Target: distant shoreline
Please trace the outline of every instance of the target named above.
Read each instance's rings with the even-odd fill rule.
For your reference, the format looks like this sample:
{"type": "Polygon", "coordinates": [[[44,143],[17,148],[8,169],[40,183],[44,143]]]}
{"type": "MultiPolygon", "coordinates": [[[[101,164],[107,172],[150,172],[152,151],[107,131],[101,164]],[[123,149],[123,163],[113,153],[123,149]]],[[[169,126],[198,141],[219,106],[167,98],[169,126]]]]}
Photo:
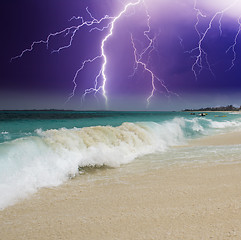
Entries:
{"type": "Polygon", "coordinates": [[[133,110],[74,110],[54,109],[23,109],[11,110],[7,109],[3,110],[0,110],[0,114],[2,112],[83,112],[85,113],[96,112],[137,112],[135,113],[147,112],[153,113],[154,112],[156,113],[161,112],[240,112],[241,114],[241,106],[238,108],[236,108],[231,105],[230,106],[224,107],[210,107],[197,109],[193,109],[175,110],[176,111],[172,110],[168,111],[169,110],[133,110]]]}
{"type": "Polygon", "coordinates": [[[241,111],[230,111],[226,110],[220,111],[222,110],[218,111],[212,111],[208,110],[210,111],[198,110],[192,110],[188,111],[184,110],[183,112],[187,112],[202,113],[203,112],[208,113],[215,112],[213,113],[218,112],[216,113],[221,112],[232,113],[236,112],[234,113],[240,113],[241,115],[241,111]]]}
{"type": "Polygon", "coordinates": [[[239,107],[235,107],[232,105],[227,105],[229,106],[213,107],[209,107],[197,109],[188,109],[182,110],[185,112],[236,112],[241,111],[241,106],[239,107]]]}
{"type": "MultiPolygon", "coordinates": [[[[103,110],[105,109],[101,110],[75,110],[71,109],[73,110],[57,109],[1,109],[0,111],[66,111],[70,112],[68,111],[79,112],[105,112],[103,111],[110,112],[146,112],[146,110],[103,110]]],[[[173,112],[177,112],[182,110],[175,110],[177,111],[169,110],[171,111],[166,110],[162,110],[164,111],[173,112]]],[[[150,112],[162,112],[163,111],[156,110],[150,110],[150,112]]]]}

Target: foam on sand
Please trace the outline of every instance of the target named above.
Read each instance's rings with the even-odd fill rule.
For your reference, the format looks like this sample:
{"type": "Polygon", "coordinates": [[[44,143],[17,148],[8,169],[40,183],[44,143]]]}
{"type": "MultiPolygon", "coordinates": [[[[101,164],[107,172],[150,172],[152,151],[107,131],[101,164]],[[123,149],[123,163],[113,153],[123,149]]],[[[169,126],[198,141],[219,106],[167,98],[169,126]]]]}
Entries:
{"type": "Polygon", "coordinates": [[[13,204],[19,199],[26,197],[28,194],[36,192],[38,188],[57,186],[79,173],[79,169],[85,167],[99,167],[104,166],[115,167],[132,162],[137,157],[152,153],[166,151],[169,147],[174,146],[183,145],[188,139],[202,136],[218,129],[228,129],[238,128],[241,124],[239,121],[222,122],[215,122],[208,119],[200,118],[188,119],[177,117],[172,120],[159,123],[151,122],[132,123],[127,122],[118,127],[104,126],[98,126],[82,128],[64,129],[43,131],[40,129],[36,130],[38,135],[29,137],[21,138],[11,141],[0,143],[0,209],[13,204]]]}

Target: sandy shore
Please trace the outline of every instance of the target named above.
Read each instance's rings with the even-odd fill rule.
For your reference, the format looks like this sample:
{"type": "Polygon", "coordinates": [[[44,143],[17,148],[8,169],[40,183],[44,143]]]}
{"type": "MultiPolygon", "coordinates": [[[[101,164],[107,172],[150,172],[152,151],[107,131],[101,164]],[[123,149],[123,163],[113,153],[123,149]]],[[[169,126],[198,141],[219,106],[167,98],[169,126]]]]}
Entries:
{"type": "Polygon", "coordinates": [[[241,131],[237,131],[239,132],[234,132],[222,134],[211,136],[201,138],[193,140],[189,142],[189,145],[194,146],[206,146],[217,145],[215,146],[222,145],[236,145],[241,144],[241,131]]]}
{"type": "Polygon", "coordinates": [[[51,189],[43,189],[30,198],[0,212],[0,238],[9,240],[16,239],[78,239],[82,240],[147,239],[241,239],[241,163],[239,164],[225,164],[221,165],[208,164],[165,167],[147,172],[132,174],[116,174],[116,169],[99,170],[93,175],[100,176],[99,180],[92,181],[93,174],[88,174],[76,178],[57,188],[51,189]]]}

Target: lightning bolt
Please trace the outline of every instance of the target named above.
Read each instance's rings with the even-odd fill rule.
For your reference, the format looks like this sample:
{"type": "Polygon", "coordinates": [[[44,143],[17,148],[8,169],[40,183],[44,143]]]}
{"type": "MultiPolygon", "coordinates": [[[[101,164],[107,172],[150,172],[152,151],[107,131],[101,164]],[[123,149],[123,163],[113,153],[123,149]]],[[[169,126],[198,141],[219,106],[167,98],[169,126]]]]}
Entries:
{"type": "Polygon", "coordinates": [[[156,80],[159,82],[164,89],[166,93],[170,96],[172,94],[178,96],[177,94],[170,91],[169,91],[164,82],[164,81],[157,77],[153,72],[147,65],[147,64],[142,61],[141,59],[141,55],[143,52],[139,55],[134,41],[133,34],[131,34],[131,40],[134,51],[134,59],[136,67],[136,72],[137,70],[139,65],[143,67],[144,71],[148,72],[151,78],[151,83],[152,89],[150,94],[147,98],[147,108],[150,104],[151,99],[154,95],[155,91],[161,91],[156,88],[156,80]]]}
{"type": "MultiPolygon", "coordinates": [[[[68,48],[71,47],[72,43],[77,31],[79,31],[82,27],[87,26],[87,27],[91,26],[95,24],[99,24],[106,20],[113,19],[107,15],[102,18],[98,20],[96,19],[91,20],[93,21],[84,21],[82,17],[74,17],[69,20],[71,21],[74,19],[81,19],[81,24],[74,26],[69,27],[62,30],[54,33],[50,33],[45,40],[34,41],[31,45],[30,48],[28,48],[24,50],[18,55],[14,57],[12,57],[10,61],[12,62],[12,61],[22,57],[25,53],[33,51],[34,47],[39,44],[45,44],[47,49],[49,49],[49,46],[51,38],[54,37],[58,36],[62,34],[65,34],[65,37],[69,35],[70,35],[70,40],[68,44],[61,47],[57,49],[52,50],[52,53],[60,52],[60,51],[68,48]]],[[[89,12],[87,7],[85,11],[89,12]]]]}
{"type": "Polygon", "coordinates": [[[65,45],[51,51],[51,53],[57,53],[68,48],[72,46],[73,41],[76,34],[81,28],[85,27],[91,27],[90,32],[95,30],[102,31],[108,29],[108,33],[105,36],[101,42],[100,47],[100,54],[96,56],[91,59],[87,59],[81,63],[80,68],[76,72],[72,81],[74,86],[72,91],[66,102],[67,103],[75,94],[77,87],[77,79],[80,72],[85,68],[86,64],[94,62],[98,60],[102,60],[102,63],[94,82],[94,86],[85,90],[81,100],[83,100],[87,94],[93,93],[95,94],[101,91],[107,105],[108,98],[107,95],[106,86],[107,82],[106,69],[108,61],[107,55],[105,50],[105,46],[107,42],[112,35],[116,24],[119,19],[126,13],[129,8],[136,6],[144,2],[144,0],[136,0],[136,1],[125,4],[121,12],[117,16],[113,17],[106,15],[102,18],[98,19],[94,17],[91,13],[87,7],[86,10],[91,20],[85,21],[83,17],[78,16],[78,17],[74,16],[68,21],[71,22],[74,20],[80,20],[81,23],[78,25],[73,25],[60,31],[54,33],[50,33],[45,40],[35,41],[31,44],[30,48],[25,49],[18,55],[10,59],[12,61],[22,57],[25,53],[33,51],[34,47],[39,44],[45,44],[48,50],[51,38],[64,34],[65,37],[69,35],[69,42],[65,45]],[[110,21],[106,25],[102,27],[97,26],[106,21],[110,21]],[[102,79],[102,83],[100,83],[100,78],[102,79]]]}
{"type": "MultiPolygon", "coordinates": [[[[169,91],[163,80],[154,73],[149,65],[153,51],[156,51],[156,44],[159,35],[152,33],[151,24],[151,16],[149,13],[145,0],[129,0],[129,3],[123,3],[123,6],[120,12],[115,16],[106,15],[98,19],[89,10],[87,6],[86,11],[89,19],[85,21],[84,17],[78,16],[73,16],[69,21],[71,26],[59,31],[49,34],[45,39],[33,42],[30,47],[24,50],[18,55],[11,58],[11,61],[16,60],[34,49],[38,44],[45,44],[47,49],[49,50],[52,37],[68,37],[67,43],[57,48],[50,51],[52,53],[59,53],[71,47],[78,31],[84,27],[88,28],[90,33],[94,31],[100,31],[105,33],[99,45],[99,51],[93,58],[85,59],[76,71],[72,80],[73,87],[71,92],[66,101],[67,104],[75,95],[78,86],[77,82],[80,72],[84,70],[87,64],[91,64],[98,61],[100,65],[94,78],[94,83],[92,87],[85,89],[81,99],[84,102],[86,95],[93,94],[97,99],[97,94],[101,94],[104,99],[107,107],[108,101],[107,87],[108,79],[106,71],[108,64],[108,55],[106,49],[106,44],[113,35],[117,22],[121,20],[124,14],[127,17],[135,14],[136,6],[140,5],[144,7],[146,17],[147,29],[143,32],[144,40],[148,42],[139,54],[136,45],[137,39],[134,39],[132,32],[131,35],[131,42],[134,52],[134,63],[133,74],[129,77],[134,77],[140,67],[150,75],[152,89],[147,99],[148,106],[156,91],[163,92],[168,96],[172,94],[179,96],[175,93],[169,91]],[[160,86],[163,91],[159,90],[160,86]]],[[[207,17],[200,9],[197,5],[197,0],[194,0],[193,10],[196,12],[196,21],[194,27],[196,33],[198,37],[198,42],[195,48],[185,52],[190,54],[194,61],[191,68],[196,80],[204,68],[208,69],[211,74],[215,77],[214,73],[209,62],[208,54],[204,47],[204,43],[210,31],[213,27],[214,21],[218,21],[219,36],[222,37],[222,20],[225,13],[237,4],[239,0],[235,0],[227,7],[214,13],[210,18],[206,27],[202,33],[199,29],[199,25],[203,19],[207,19],[207,17]]],[[[234,39],[233,44],[227,49],[226,53],[232,50],[233,56],[230,68],[227,71],[231,70],[234,66],[237,57],[236,50],[237,42],[241,29],[241,16],[238,20],[239,27],[234,39]]],[[[179,35],[178,38],[183,49],[183,40],[179,35]]]]}
{"type": "Polygon", "coordinates": [[[153,97],[154,93],[155,89],[156,91],[155,82],[155,76],[151,70],[147,67],[147,65],[140,60],[140,57],[138,57],[137,50],[135,46],[134,39],[133,40],[133,36],[131,33],[131,39],[132,45],[134,49],[134,57],[136,65],[136,71],[138,67],[138,65],[139,65],[143,66],[144,70],[148,72],[151,76],[151,80],[152,90],[150,95],[147,99],[148,106],[150,103],[150,99],[153,97]]]}
{"type": "Polygon", "coordinates": [[[183,37],[182,39],[179,35],[178,37],[180,46],[184,49],[183,40],[184,42],[183,37]]]}
{"type": "Polygon", "coordinates": [[[233,56],[233,57],[231,65],[227,71],[229,71],[234,67],[237,56],[235,49],[237,44],[237,40],[241,30],[241,17],[239,17],[238,21],[239,27],[234,39],[234,43],[227,49],[226,53],[228,53],[232,48],[233,56]]]}
{"type": "MultiPolygon", "coordinates": [[[[222,34],[222,19],[224,14],[235,5],[238,1],[239,0],[236,0],[231,4],[222,10],[218,11],[212,16],[210,21],[209,22],[207,27],[203,33],[202,33],[198,30],[198,26],[200,22],[200,17],[202,18],[206,18],[206,17],[197,6],[197,0],[195,0],[193,9],[196,11],[196,18],[197,20],[194,27],[197,34],[199,38],[198,45],[197,47],[190,50],[191,51],[185,51],[191,54],[197,50],[198,54],[192,57],[195,59],[193,64],[192,66],[192,70],[194,74],[196,81],[198,77],[198,74],[200,74],[204,67],[204,65],[205,61],[208,68],[208,69],[215,78],[215,75],[212,69],[208,59],[208,54],[205,50],[204,51],[203,44],[207,36],[213,25],[213,23],[218,17],[220,37],[222,34]]],[[[236,44],[235,44],[231,46],[229,50],[232,48],[234,49],[236,44]]],[[[234,58],[233,63],[235,60],[234,58]]]]}
{"type": "Polygon", "coordinates": [[[105,52],[105,45],[109,38],[113,35],[113,31],[116,23],[128,9],[129,8],[133,6],[139,5],[144,0],[139,0],[133,3],[131,2],[125,5],[124,9],[115,17],[113,19],[109,25],[110,27],[109,33],[105,36],[101,43],[101,55],[98,57],[101,57],[103,59],[103,63],[100,70],[98,75],[97,75],[95,80],[95,84],[94,88],[92,88],[86,89],[83,96],[92,92],[96,93],[100,91],[101,90],[106,102],[106,106],[108,100],[106,92],[106,87],[107,79],[106,72],[107,60],[107,56],[105,52]],[[99,88],[98,86],[98,80],[101,76],[102,78],[102,86],[101,84],[99,88]]]}
{"type": "Polygon", "coordinates": [[[168,98],[171,95],[175,95],[179,97],[179,95],[170,91],[169,90],[165,84],[165,82],[158,77],[148,66],[150,61],[152,52],[156,51],[155,47],[155,43],[160,32],[152,38],[149,36],[151,32],[151,17],[148,11],[148,9],[144,1],[144,3],[143,3],[145,10],[145,11],[147,18],[147,29],[148,30],[144,31],[144,35],[148,42],[147,46],[142,50],[140,54],[138,54],[138,53],[133,36],[133,34],[131,34],[131,40],[132,46],[134,50],[134,71],[131,77],[134,77],[137,71],[139,66],[142,66],[145,72],[147,72],[150,76],[152,89],[150,95],[146,98],[147,103],[147,107],[149,107],[150,103],[151,100],[154,95],[155,91],[161,92],[156,86],[156,82],[158,82],[164,90],[164,92],[168,98]],[[146,64],[143,59],[145,55],[148,55],[148,59],[146,64]]]}

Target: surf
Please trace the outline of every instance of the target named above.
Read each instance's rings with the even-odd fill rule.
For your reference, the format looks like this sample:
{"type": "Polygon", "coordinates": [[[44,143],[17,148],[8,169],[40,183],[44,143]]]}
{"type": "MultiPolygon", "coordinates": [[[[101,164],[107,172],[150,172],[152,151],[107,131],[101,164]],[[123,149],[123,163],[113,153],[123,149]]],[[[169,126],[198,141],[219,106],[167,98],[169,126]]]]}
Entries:
{"type": "Polygon", "coordinates": [[[67,129],[65,128],[45,130],[35,129],[35,136],[29,136],[16,139],[11,141],[7,141],[0,144],[0,195],[1,193],[0,206],[1,209],[13,204],[29,195],[35,193],[39,188],[57,186],[80,173],[81,169],[88,167],[100,167],[105,166],[115,168],[133,161],[138,157],[153,153],[164,152],[171,147],[185,144],[187,140],[210,134],[211,131],[240,127],[241,122],[237,121],[217,122],[209,119],[201,118],[197,118],[189,119],[181,117],[177,117],[173,119],[159,122],[125,122],[118,126],[97,126],[67,129]]]}

